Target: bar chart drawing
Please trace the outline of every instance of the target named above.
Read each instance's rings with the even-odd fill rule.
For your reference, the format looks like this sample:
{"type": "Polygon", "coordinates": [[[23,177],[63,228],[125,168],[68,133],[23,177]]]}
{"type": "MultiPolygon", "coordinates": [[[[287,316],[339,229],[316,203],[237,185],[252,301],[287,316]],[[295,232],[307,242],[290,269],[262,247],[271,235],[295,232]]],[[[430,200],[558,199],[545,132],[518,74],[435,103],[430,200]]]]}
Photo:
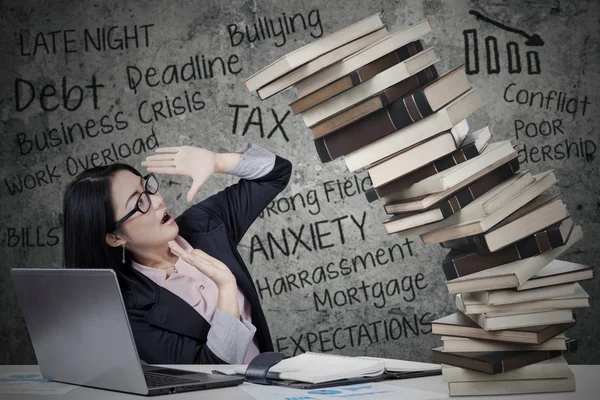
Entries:
{"type": "Polygon", "coordinates": [[[502,60],[505,60],[509,74],[517,74],[526,72],[530,75],[537,75],[541,73],[539,53],[533,50],[526,50],[522,58],[520,46],[517,42],[511,41],[504,45],[500,44],[497,38],[491,35],[485,37],[483,45],[485,53],[485,59],[481,60],[478,34],[476,29],[467,29],[463,31],[465,51],[465,68],[468,75],[480,74],[480,61],[484,62],[486,72],[491,75],[500,73],[502,69],[502,60]],[[522,63],[522,59],[525,59],[526,71],[523,71],[522,63]]]}

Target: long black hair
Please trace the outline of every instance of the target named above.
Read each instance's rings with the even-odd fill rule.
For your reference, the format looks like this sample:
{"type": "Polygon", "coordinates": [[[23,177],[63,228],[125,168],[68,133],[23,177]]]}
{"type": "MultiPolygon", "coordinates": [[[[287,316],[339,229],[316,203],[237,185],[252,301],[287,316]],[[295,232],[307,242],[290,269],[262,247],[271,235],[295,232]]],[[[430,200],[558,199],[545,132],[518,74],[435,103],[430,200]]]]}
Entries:
{"type": "Polygon", "coordinates": [[[112,179],[118,171],[127,170],[138,176],[143,176],[133,167],[124,163],[114,163],[109,165],[95,167],[84,171],[68,184],[64,194],[63,207],[63,252],[65,268],[82,268],[113,269],[119,275],[131,265],[131,257],[129,251],[125,252],[125,263],[122,263],[123,249],[119,247],[113,247],[108,245],[105,238],[106,234],[112,232],[112,227],[116,219],[111,194],[112,179]]]}

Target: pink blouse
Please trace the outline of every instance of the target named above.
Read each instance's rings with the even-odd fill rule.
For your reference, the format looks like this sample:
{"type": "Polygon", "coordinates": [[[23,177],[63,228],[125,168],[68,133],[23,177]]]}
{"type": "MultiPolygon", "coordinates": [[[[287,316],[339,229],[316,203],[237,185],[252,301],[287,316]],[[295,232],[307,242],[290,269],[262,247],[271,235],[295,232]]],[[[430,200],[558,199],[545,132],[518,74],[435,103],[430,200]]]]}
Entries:
{"type": "MultiPolygon", "coordinates": [[[[180,257],[175,264],[175,272],[168,277],[165,270],[144,266],[132,260],[132,267],[145,275],[158,285],[170,291],[181,298],[189,304],[208,322],[212,324],[213,317],[217,308],[218,294],[218,288],[214,282],[194,267],[183,260],[180,257]]],[[[251,305],[238,287],[238,299],[240,312],[242,321],[246,326],[251,324],[251,305]]],[[[247,365],[255,356],[259,354],[259,350],[253,339],[249,345],[244,360],[247,365]]],[[[192,246],[182,237],[178,235],[175,240],[185,251],[190,252],[193,250],[192,246]]]]}

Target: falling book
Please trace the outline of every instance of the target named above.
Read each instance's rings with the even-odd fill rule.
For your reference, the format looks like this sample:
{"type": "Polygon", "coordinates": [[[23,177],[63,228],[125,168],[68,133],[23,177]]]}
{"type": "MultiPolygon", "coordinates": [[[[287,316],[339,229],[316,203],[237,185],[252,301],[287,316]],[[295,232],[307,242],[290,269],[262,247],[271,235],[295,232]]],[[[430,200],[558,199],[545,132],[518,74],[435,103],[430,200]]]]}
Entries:
{"type": "Polygon", "coordinates": [[[576,226],[571,234],[567,243],[563,246],[543,252],[536,256],[502,265],[462,277],[446,282],[449,294],[515,288],[523,284],[547,265],[576,243],[584,236],[580,226],[576,226]]]}
{"type": "MultiPolygon", "coordinates": [[[[374,61],[363,66],[343,77],[301,98],[290,104],[291,112],[296,115],[341,93],[371,78],[381,72],[409,58],[423,50],[421,41],[417,40],[399,48],[381,57],[374,61]]],[[[433,76],[427,76],[427,80],[432,80],[437,76],[437,72],[432,65],[433,76]]],[[[420,85],[426,83],[419,81],[420,85]]],[[[423,71],[428,72],[429,68],[423,71]]]]}
{"type": "Polygon", "coordinates": [[[548,250],[562,246],[566,244],[573,228],[574,224],[571,218],[567,218],[517,242],[492,253],[481,253],[464,250],[452,249],[445,257],[442,263],[442,268],[447,280],[451,280],[497,266],[522,259],[532,257],[548,250]]]}
{"type": "Polygon", "coordinates": [[[376,14],[319,39],[289,53],[265,67],[248,78],[244,82],[249,91],[254,91],[273,81],[283,75],[308,62],[322,55],[379,29],[384,28],[384,24],[381,20],[379,14],[376,14]]]}
{"type": "Polygon", "coordinates": [[[299,82],[295,86],[299,97],[303,97],[339,79],[393,51],[412,42],[418,40],[431,31],[431,26],[428,20],[424,20],[409,27],[393,33],[358,52],[335,64],[299,82]]]}
{"type": "MultiPolygon", "coordinates": [[[[429,233],[421,236],[423,243],[428,243],[443,242],[441,247],[450,248],[464,248],[484,253],[491,253],[522,239],[523,238],[566,218],[570,215],[561,199],[556,198],[545,203],[533,210],[525,213],[525,207],[512,214],[516,214],[523,210],[523,215],[507,217],[487,232],[476,233],[479,229],[483,230],[480,225],[467,223],[456,226],[457,230],[463,228],[466,236],[455,239],[446,239],[441,237],[441,235],[432,238],[429,233]],[[463,241],[467,243],[467,247],[462,245],[463,241]],[[455,240],[458,246],[454,246],[455,240]]],[[[456,231],[447,230],[448,235],[457,235],[456,231]]]]}
{"type": "Polygon", "coordinates": [[[536,288],[551,287],[562,284],[586,280],[593,279],[593,269],[590,267],[585,265],[559,260],[554,260],[528,280],[517,287],[516,290],[521,291],[528,291],[536,288]]]}
{"type": "MultiPolygon", "coordinates": [[[[561,200],[554,195],[547,195],[542,193],[557,182],[553,173],[545,173],[534,176],[535,181],[519,192],[514,195],[514,188],[518,189],[520,185],[511,185],[513,181],[502,184],[485,194],[476,202],[466,207],[450,221],[453,225],[431,231],[420,236],[424,243],[436,243],[457,240],[458,249],[482,252],[490,252],[495,250],[484,251],[485,245],[475,247],[479,242],[473,238],[467,237],[477,235],[483,236],[487,233],[494,237],[501,233],[492,233],[501,230],[505,231],[509,229],[520,230],[523,238],[532,234],[550,225],[568,217],[568,213],[561,200]],[[538,230],[531,232],[535,225],[523,225],[532,218],[540,218],[549,207],[556,211],[561,207],[564,209],[562,218],[558,218],[558,214],[549,216],[547,225],[543,225],[541,220],[537,221],[538,230]]],[[[454,243],[444,243],[441,247],[457,248],[454,243]]]]}
{"type": "MultiPolygon", "coordinates": [[[[402,129],[394,131],[396,127],[386,114],[379,124],[371,127],[371,132],[386,132],[383,137],[351,153],[345,155],[344,160],[349,170],[354,171],[375,163],[385,158],[426,140],[442,132],[453,128],[464,120],[481,106],[481,101],[475,89],[471,89],[444,107],[432,114],[402,129]]],[[[463,137],[468,133],[468,125],[466,125],[463,137]]]]}
{"type": "Polygon", "coordinates": [[[439,221],[449,217],[462,209],[513,174],[512,168],[507,164],[506,167],[502,167],[485,176],[472,184],[460,190],[451,196],[444,199],[428,210],[420,212],[408,213],[402,213],[401,209],[407,203],[404,201],[393,203],[389,203],[384,206],[385,211],[389,214],[399,213],[383,222],[389,234],[392,233],[409,229],[414,227],[439,221]]]}
{"type": "Polygon", "coordinates": [[[429,116],[467,91],[470,87],[462,66],[441,77],[432,83],[411,93],[405,91],[406,85],[411,79],[406,79],[367,101],[352,107],[326,120],[313,128],[315,139],[315,146],[322,162],[328,162],[344,155],[349,154],[393,132],[429,116]],[[331,128],[336,128],[335,132],[327,128],[327,133],[317,136],[318,127],[326,125],[331,128]],[[376,109],[372,109],[373,104],[377,105],[376,109]],[[371,133],[365,136],[366,131],[371,133]]]}
{"type": "Polygon", "coordinates": [[[369,168],[368,172],[374,187],[380,186],[409,173],[421,167],[454,151],[460,146],[466,135],[455,136],[450,132],[444,132],[410,148],[394,155],[369,168]]]}
{"type": "MultiPolygon", "coordinates": [[[[446,170],[422,180],[392,194],[385,200],[392,201],[414,199],[424,196],[430,195],[439,197],[441,199],[459,190],[475,181],[491,171],[512,160],[517,159],[518,155],[514,149],[510,141],[503,141],[489,144],[481,155],[470,160],[466,161],[446,170]]],[[[519,169],[519,162],[515,161],[516,171],[519,169]]]]}
{"type": "Polygon", "coordinates": [[[568,323],[543,326],[539,326],[508,330],[490,331],[486,331],[461,312],[457,312],[431,322],[432,334],[462,337],[485,340],[504,342],[528,344],[542,344],[567,330],[575,324],[574,320],[568,323]]]}
{"type": "Polygon", "coordinates": [[[257,93],[262,101],[290,87],[294,84],[350,55],[387,36],[388,32],[386,28],[383,28],[357,39],[325,54],[299,67],[257,90],[257,93]]]}
{"type": "MultiPolygon", "coordinates": [[[[437,71],[434,65],[430,65],[424,69],[393,85],[376,95],[341,112],[314,125],[311,129],[315,140],[335,134],[337,136],[328,137],[325,144],[329,141],[333,140],[340,134],[349,135],[349,132],[356,132],[356,129],[352,130],[344,130],[338,133],[338,130],[354,123],[359,120],[385,108],[399,99],[406,96],[431,82],[438,77],[437,71]]],[[[331,153],[328,159],[322,161],[327,162],[339,156],[337,153],[331,153]]],[[[348,153],[358,148],[353,148],[344,151],[348,153]]]]}
{"type": "Polygon", "coordinates": [[[513,370],[553,358],[563,356],[565,353],[577,351],[577,341],[569,338],[566,342],[566,350],[535,351],[537,350],[523,351],[476,352],[470,353],[444,353],[441,348],[435,348],[432,352],[432,361],[446,364],[481,372],[489,374],[497,374],[513,370]]]}
{"type": "Polygon", "coordinates": [[[487,126],[475,132],[469,132],[460,148],[450,154],[389,183],[376,188],[370,188],[364,192],[368,202],[373,202],[379,199],[390,195],[397,191],[409,186],[426,178],[448,169],[468,160],[472,159],[480,155],[488,144],[491,138],[491,134],[487,126]]]}
{"type": "Polygon", "coordinates": [[[471,293],[456,294],[455,298],[455,302],[457,309],[466,314],[484,314],[493,315],[504,312],[509,313],[515,313],[519,312],[526,313],[533,313],[547,310],[570,309],[589,307],[589,296],[579,284],[566,284],[565,286],[574,286],[574,293],[564,296],[562,296],[559,290],[556,291],[560,294],[544,299],[498,305],[489,305],[477,300],[475,296],[471,293]]]}
{"type": "Polygon", "coordinates": [[[322,121],[335,115],[383,91],[393,85],[421,71],[437,62],[438,60],[433,48],[429,48],[382,72],[365,82],[318,105],[307,110],[301,114],[303,120],[308,127],[311,127],[322,121]]]}
{"type": "Polygon", "coordinates": [[[566,350],[565,337],[563,333],[539,345],[535,344],[526,344],[502,342],[447,336],[442,336],[442,340],[443,344],[442,351],[451,353],[458,352],[481,352],[504,351],[519,351],[542,350],[566,350]]]}

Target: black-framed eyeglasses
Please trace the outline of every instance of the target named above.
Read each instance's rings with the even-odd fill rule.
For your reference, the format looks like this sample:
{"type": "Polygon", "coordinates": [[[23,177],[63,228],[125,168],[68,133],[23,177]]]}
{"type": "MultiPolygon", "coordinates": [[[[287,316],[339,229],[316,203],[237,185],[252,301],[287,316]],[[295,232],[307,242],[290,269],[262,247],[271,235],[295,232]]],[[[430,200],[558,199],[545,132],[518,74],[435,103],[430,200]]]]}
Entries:
{"type": "Polygon", "coordinates": [[[153,172],[143,177],[145,181],[145,185],[144,190],[139,196],[137,200],[134,208],[118,221],[114,223],[112,231],[116,231],[123,223],[138,211],[143,214],[147,213],[149,211],[151,204],[150,194],[156,194],[158,190],[159,183],[153,172]]]}

